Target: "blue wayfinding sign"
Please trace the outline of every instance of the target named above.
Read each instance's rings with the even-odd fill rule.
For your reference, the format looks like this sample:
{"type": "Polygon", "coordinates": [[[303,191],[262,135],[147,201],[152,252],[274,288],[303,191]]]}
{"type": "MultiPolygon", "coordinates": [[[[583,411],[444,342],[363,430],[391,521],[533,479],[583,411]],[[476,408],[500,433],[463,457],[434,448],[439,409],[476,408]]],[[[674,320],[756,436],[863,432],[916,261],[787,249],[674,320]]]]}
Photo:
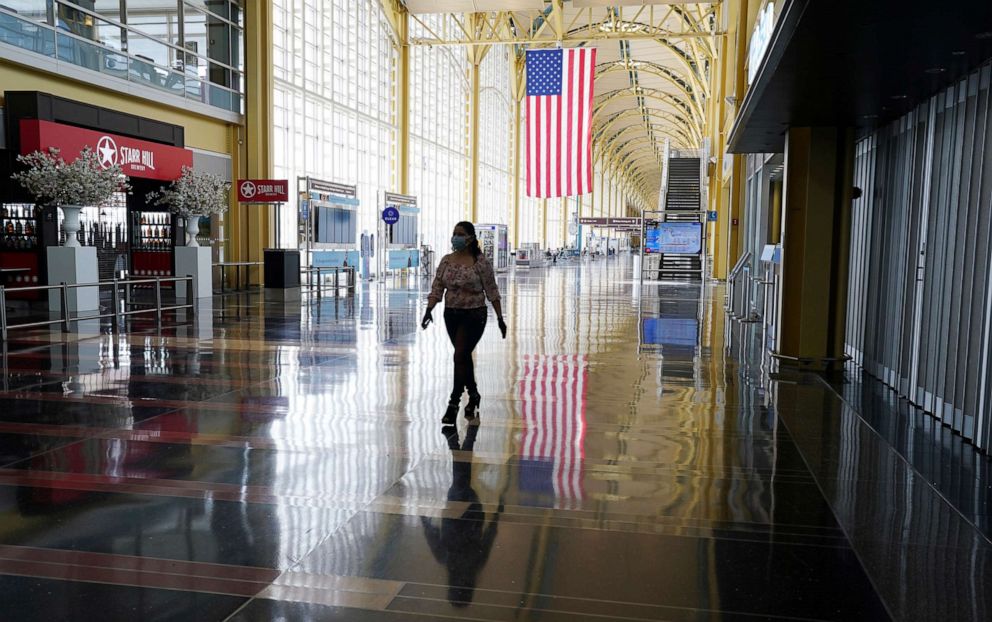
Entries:
{"type": "Polygon", "coordinates": [[[707,221],[710,222],[717,222],[718,218],[718,212],[716,211],[708,211],[707,214],[707,221]]]}
{"type": "Polygon", "coordinates": [[[399,221],[400,215],[398,208],[393,207],[388,207],[383,210],[382,215],[382,220],[387,224],[391,225],[395,224],[399,221]]]}

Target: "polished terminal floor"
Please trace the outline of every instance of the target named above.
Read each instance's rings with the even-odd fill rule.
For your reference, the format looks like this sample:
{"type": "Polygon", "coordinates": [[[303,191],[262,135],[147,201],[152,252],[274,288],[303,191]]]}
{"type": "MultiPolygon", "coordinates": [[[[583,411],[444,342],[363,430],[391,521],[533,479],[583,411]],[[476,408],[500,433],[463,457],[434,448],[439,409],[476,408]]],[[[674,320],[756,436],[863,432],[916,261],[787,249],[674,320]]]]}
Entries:
{"type": "Polygon", "coordinates": [[[55,333],[15,333],[5,352],[0,419],[0,618],[6,620],[599,620],[986,620],[992,617],[988,460],[972,459],[970,471],[955,470],[971,448],[943,452],[926,443],[927,426],[855,374],[834,388],[816,377],[768,376],[753,330],[725,326],[720,286],[634,283],[629,256],[512,273],[501,279],[511,335],[503,342],[492,324],[476,354],[483,402],[480,426],[439,424],[449,388],[451,350],[442,326],[418,330],[425,284],[401,279],[362,288],[354,298],[325,298],[297,304],[265,303],[257,292],[216,298],[211,312],[159,332],[146,322],[117,337],[90,327],[70,341],[55,333]]]}

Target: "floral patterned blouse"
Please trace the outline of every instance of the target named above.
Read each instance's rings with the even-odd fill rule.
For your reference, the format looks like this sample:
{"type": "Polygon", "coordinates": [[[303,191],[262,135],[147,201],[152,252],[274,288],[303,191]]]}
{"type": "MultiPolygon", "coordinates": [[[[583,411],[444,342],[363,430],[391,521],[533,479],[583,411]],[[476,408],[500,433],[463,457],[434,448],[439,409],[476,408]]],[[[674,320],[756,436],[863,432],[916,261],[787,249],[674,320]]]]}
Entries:
{"type": "Polygon", "coordinates": [[[438,304],[443,297],[446,308],[459,309],[472,309],[484,307],[486,299],[493,303],[501,299],[492,265],[485,256],[479,256],[474,266],[465,266],[449,260],[449,256],[445,256],[439,264],[428,301],[432,305],[438,304]]]}

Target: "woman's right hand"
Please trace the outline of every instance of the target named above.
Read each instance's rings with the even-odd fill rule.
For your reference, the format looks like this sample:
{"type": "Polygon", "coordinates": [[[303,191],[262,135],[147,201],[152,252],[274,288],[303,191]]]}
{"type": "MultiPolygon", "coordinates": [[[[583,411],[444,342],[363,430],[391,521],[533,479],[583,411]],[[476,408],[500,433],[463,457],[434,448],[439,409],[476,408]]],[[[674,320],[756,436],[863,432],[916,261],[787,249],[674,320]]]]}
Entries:
{"type": "Polygon", "coordinates": [[[422,328],[426,330],[430,323],[433,322],[432,313],[432,309],[427,309],[421,323],[422,328]]]}

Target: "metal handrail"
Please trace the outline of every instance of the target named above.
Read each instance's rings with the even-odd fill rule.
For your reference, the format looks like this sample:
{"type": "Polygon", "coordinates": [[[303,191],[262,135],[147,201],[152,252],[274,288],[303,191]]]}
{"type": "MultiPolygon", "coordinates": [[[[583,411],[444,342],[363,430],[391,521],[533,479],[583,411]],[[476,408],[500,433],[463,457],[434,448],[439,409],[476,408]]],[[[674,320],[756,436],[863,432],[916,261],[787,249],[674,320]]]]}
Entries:
{"type": "Polygon", "coordinates": [[[185,277],[157,277],[153,279],[137,279],[102,281],[91,283],[76,283],[70,284],[63,282],[57,285],[44,285],[10,288],[0,285],[0,341],[7,341],[9,329],[31,328],[61,324],[63,333],[69,333],[71,329],[70,323],[89,320],[111,318],[112,332],[119,333],[120,317],[145,313],[155,313],[158,328],[161,328],[163,311],[189,309],[191,315],[195,315],[195,304],[194,279],[190,274],[185,277]],[[60,319],[12,324],[8,324],[6,306],[7,293],[17,293],[46,290],[60,290],[60,319]],[[113,286],[112,295],[113,313],[97,314],[73,317],[69,310],[68,295],[70,290],[94,287],[99,288],[103,286],[113,286]],[[121,311],[120,286],[155,284],[155,305],[142,309],[127,309],[127,306],[137,306],[129,300],[126,301],[125,310],[121,311]],[[187,304],[162,306],[161,289],[162,283],[187,282],[187,304]]]}
{"type": "Polygon", "coordinates": [[[727,293],[725,299],[725,303],[724,307],[725,311],[733,311],[736,295],[736,285],[738,276],[752,256],[752,252],[747,252],[741,256],[728,275],[727,282],[727,293]]]}
{"type": "Polygon", "coordinates": [[[322,272],[334,271],[334,281],[332,289],[337,296],[337,290],[341,288],[339,276],[342,271],[348,275],[347,281],[344,287],[353,294],[356,287],[356,269],[352,266],[311,266],[301,268],[301,274],[307,274],[307,282],[308,290],[314,291],[313,274],[316,273],[317,277],[317,282],[316,293],[318,298],[322,298],[322,292],[326,289],[322,286],[321,279],[322,272]]]}

